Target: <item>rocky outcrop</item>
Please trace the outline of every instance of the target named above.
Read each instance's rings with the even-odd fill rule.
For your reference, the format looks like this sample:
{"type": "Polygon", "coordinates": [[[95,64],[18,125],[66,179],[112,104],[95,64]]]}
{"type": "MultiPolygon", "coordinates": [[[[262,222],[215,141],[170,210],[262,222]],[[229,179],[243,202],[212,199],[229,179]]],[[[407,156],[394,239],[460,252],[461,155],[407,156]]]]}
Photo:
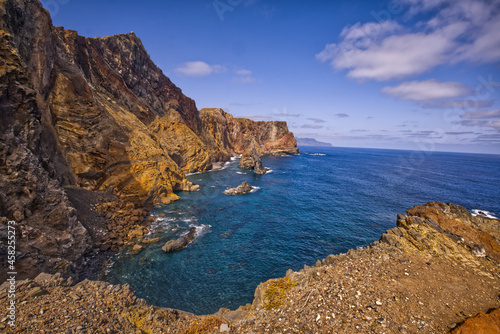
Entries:
{"type": "Polygon", "coordinates": [[[298,154],[297,144],[293,134],[288,129],[286,122],[277,121],[265,122],[262,121],[258,122],[247,119],[239,118],[235,118],[230,114],[218,108],[206,108],[200,110],[200,114],[203,130],[211,147],[221,155],[227,154],[231,155],[238,154],[242,154],[253,146],[254,141],[258,150],[261,154],[267,155],[298,154]]]}
{"type": "Polygon", "coordinates": [[[223,192],[224,194],[231,195],[236,195],[245,194],[251,192],[254,188],[247,183],[247,181],[244,181],[242,184],[237,187],[228,189],[223,192]]]}
{"type": "MultiPolygon", "coordinates": [[[[2,323],[0,328],[6,332],[61,331],[75,330],[80,325],[91,332],[104,327],[116,332],[131,332],[139,330],[148,333],[169,332],[173,333],[206,332],[213,333],[227,329],[234,333],[270,332],[327,333],[447,333],[495,333],[499,326],[498,296],[500,267],[494,253],[486,244],[498,245],[500,226],[496,220],[472,216],[463,207],[437,202],[415,207],[397,217],[396,227],[386,232],[380,239],[369,246],[325,258],[312,267],[307,266],[296,272],[289,270],[284,277],[263,282],[256,288],[254,301],[233,311],[222,308],[216,314],[208,316],[196,316],[179,311],[153,307],[135,296],[129,287],[100,282],[84,281],[76,285],[59,277],[43,274],[35,279],[18,282],[17,299],[23,306],[18,308],[17,321],[19,328],[13,329],[2,323]],[[486,256],[474,255],[472,244],[485,248],[486,256]],[[478,233],[486,238],[477,239],[478,233]],[[45,305],[61,305],[50,308],[45,305]]],[[[0,300],[7,300],[4,285],[0,291],[0,300]]]]}
{"type": "MultiPolygon", "coordinates": [[[[283,123],[268,124],[246,120],[236,120],[222,111],[200,114],[194,101],[184,95],[151,60],[140,39],[133,33],[97,38],[86,38],[71,30],[53,26],[49,14],[38,0],[6,0],[0,2],[0,103],[2,111],[0,117],[0,221],[13,220],[17,222],[20,278],[32,277],[41,271],[55,272],[69,267],[93,248],[110,249],[125,244],[128,230],[146,223],[147,212],[115,213],[126,208],[133,210],[150,209],[153,203],[168,204],[180,198],[175,191],[196,191],[199,187],[186,180],[185,173],[210,170],[215,163],[228,160],[232,155],[243,153],[253,136],[267,154],[294,153],[296,149],[294,138],[283,123]],[[89,197],[85,202],[70,194],[70,202],[65,193],[68,188],[86,190],[96,198],[108,190],[114,198],[98,205],[89,197]]],[[[2,228],[0,236],[4,241],[7,233],[2,228]]],[[[6,252],[6,248],[0,248],[0,256],[6,252]]],[[[0,281],[5,278],[1,272],[0,281]]]]}
{"type": "Polygon", "coordinates": [[[187,234],[177,239],[166,242],[162,248],[162,252],[163,251],[167,253],[175,252],[183,249],[194,239],[196,232],[196,227],[191,227],[187,234]]]}
{"type": "Polygon", "coordinates": [[[494,311],[487,316],[483,314],[460,325],[466,319],[499,307],[498,295],[500,267],[496,251],[499,244],[500,225],[495,220],[472,216],[462,206],[433,202],[422,206],[417,206],[398,216],[396,227],[383,234],[380,240],[366,247],[338,255],[331,255],[311,267],[306,266],[298,272],[288,271],[285,278],[275,279],[260,284],[256,290],[254,302],[235,311],[223,310],[219,312],[222,318],[227,320],[234,332],[250,332],[258,329],[267,332],[283,332],[292,330],[297,332],[360,333],[385,332],[390,333],[447,332],[453,327],[457,333],[476,333],[495,327],[499,312],[494,311]],[[478,256],[475,251],[478,247],[485,250],[486,256],[478,256]]]}
{"type": "MultiPolygon", "coordinates": [[[[136,297],[132,289],[127,285],[113,285],[103,282],[85,280],[75,285],[71,279],[63,279],[60,274],[51,275],[43,273],[32,279],[17,281],[16,287],[18,295],[16,313],[16,325],[11,327],[5,322],[0,323],[0,330],[4,333],[39,333],[43,331],[55,333],[75,333],[80,332],[97,333],[101,332],[108,333],[160,333],[165,332],[165,328],[169,328],[171,332],[180,333],[189,329],[190,323],[198,318],[193,315],[185,312],[148,305],[144,300],[136,297]]],[[[0,301],[7,303],[6,283],[0,288],[0,301]]]]}
{"type": "Polygon", "coordinates": [[[253,144],[250,149],[249,149],[243,153],[240,159],[239,166],[240,168],[253,169],[255,174],[262,175],[267,173],[268,169],[263,166],[261,156],[258,151],[255,145],[253,144]]]}
{"type": "Polygon", "coordinates": [[[495,334],[500,333],[500,309],[495,309],[487,314],[483,313],[480,313],[474,317],[465,320],[463,324],[462,324],[450,332],[453,334],[495,334]]]}

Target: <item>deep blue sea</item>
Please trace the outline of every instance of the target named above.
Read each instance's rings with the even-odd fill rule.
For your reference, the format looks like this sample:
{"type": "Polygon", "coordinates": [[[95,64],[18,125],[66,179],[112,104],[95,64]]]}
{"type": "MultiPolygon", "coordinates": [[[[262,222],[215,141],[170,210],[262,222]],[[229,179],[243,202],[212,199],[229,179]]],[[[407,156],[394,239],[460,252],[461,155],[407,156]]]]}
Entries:
{"type": "Polygon", "coordinates": [[[155,209],[154,215],[165,214],[164,218],[159,217],[153,225],[151,236],[160,236],[161,242],[146,247],[139,255],[131,256],[126,250],[116,258],[106,277],[107,281],[117,284],[129,283],[135,290],[138,296],[157,306],[179,309],[197,314],[215,313],[221,307],[233,309],[252,301],[255,288],[258,284],[271,278],[282,277],[289,268],[297,270],[329,255],[345,252],[349,249],[367,245],[378,239],[385,230],[396,227],[396,214],[412,207],[432,201],[451,202],[462,205],[470,211],[479,209],[487,211],[492,215],[500,217],[500,155],[492,155],[344,148],[300,147],[301,155],[282,157],[263,157],[263,164],[273,171],[261,177],[248,170],[238,168],[238,159],[226,164],[226,169],[188,176],[189,180],[202,186],[200,191],[179,193],[183,200],[155,209]],[[196,241],[180,252],[168,254],[162,252],[161,247],[165,242],[186,232],[192,226],[198,226],[196,241]],[[229,196],[222,193],[228,188],[239,186],[244,180],[259,189],[247,195],[229,196]]]}

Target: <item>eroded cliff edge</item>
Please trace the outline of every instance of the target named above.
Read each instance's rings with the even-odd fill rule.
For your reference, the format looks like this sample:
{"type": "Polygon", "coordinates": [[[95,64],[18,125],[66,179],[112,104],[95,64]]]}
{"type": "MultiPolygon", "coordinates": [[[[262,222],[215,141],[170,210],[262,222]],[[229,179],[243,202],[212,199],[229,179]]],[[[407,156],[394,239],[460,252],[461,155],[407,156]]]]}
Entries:
{"type": "MultiPolygon", "coordinates": [[[[242,153],[251,139],[256,141],[262,154],[297,153],[296,141],[284,122],[259,122],[234,118],[220,109],[198,110],[194,101],[183,94],[151,60],[140,40],[134,33],[98,38],[84,38],[73,31],[53,26],[49,14],[38,0],[0,0],[0,96],[1,116],[0,133],[0,215],[2,222],[14,219],[18,225],[18,264],[21,277],[32,277],[41,271],[54,272],[65,270],[96,246],[105,250],[122,244],[130,229],[147,223],[147,209],[154,203],[169,203],[180,198],[173,192],[182,190],[192,191],[198,188],[186,179],[185,173],[210,170],[216,162],[227,161],[231,156],[242,153]],[[119,228],[121,234],[109,241],[107,235],[119,228]]],[[[6,241],[5,224],[2,224],[1,237],[6,241]]],[[[6,279],[3,271],[0,280],[6,279]]],[[[2,246],[1,255],[7,250],[2,246]]]]}
{"type": "MultiPolygon", "coordinates": [[[[455,334],[497,333],[500,320],[500,299],[498,293],[500,286],[500,220],[472,216],[461,206],[437,202],[414,207],[397,216],[396,227],[384,233],[379,240],[366,247],[320,260],[312,267],[306,266],[298,272],[289,270],[284,277],[261,283],[256,289],[254,302],[234,310],[222,309],[214,315],[197,316],[179,311],[155,307],[136,297],[128,285],[113,285],[103,282],[86,280],[75,285],[59,276],[42,274],[34,280],[26,280],[19,283],[18,294],[18,331],[32,332],[47,331],[105,332],[114,333],[130,332],[141,333],[219,333],[227,329],[232,333],[440,333],[451,332],[455,334]]],[[[0,291],[0,301],[7,298],[3,285],[0,291]]],[[[15,331],[0,322],[0,327],[9,333],[15,331]]]]}

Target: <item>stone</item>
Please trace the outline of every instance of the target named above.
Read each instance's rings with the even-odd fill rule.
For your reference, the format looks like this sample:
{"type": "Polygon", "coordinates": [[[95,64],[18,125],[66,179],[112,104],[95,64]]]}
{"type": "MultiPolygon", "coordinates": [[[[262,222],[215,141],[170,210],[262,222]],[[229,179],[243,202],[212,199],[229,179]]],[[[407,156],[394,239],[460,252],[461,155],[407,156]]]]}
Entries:
{"type": "Polygon", "coordinates": [[[143,238],[142,243],[147,244],[151,244],[159,242],[160,239],[157,237],[155,238],[148,239],[144,239],[143,238]]]}
{"type": "Polygon", "coordinates": [[[223,192],[224,194],[231,195],[236,195],[245,194],[251,192],[254,188],[247,183],[247,181],[244,181],[242,184],[237,187],[228,189],[223,192]]]}
{"type": "Polygon", "coordinates": [[[141,245],[135,244],[132,249],[132,252],[131,253],[135,255],[136,254],[137,254],[142,251],[143,247],[141,245]]]}
{"type": "Polygon", "coordinates": [[[35,288],[31,289],[30,294],[29,292],[30,297],[36,297],[41,296],[45,294],[47,294],[48,293],[39,287],[33,287],[35,288]]]}
{"type": "Polygon", "coordinates": [[[486,251],[484,247],[480,245],[477,244],[472,247],[472,254],[477,257],[486,257],[486,251]]]}
{"type": "Polygon", "coordinates": [[[43,284],[48,282],[54,278],[54,275],[49,274],[45,273],[41,273],[32,281],[36,282],[34,283],[43,284]]]}
{"type": "Polygon", "coordinates": [[[189,231],[186,235],[174,240],[169,240],[171,241],[166,242],[162,248],[162,252],[163,251],[167,253],[175,252],[183,249],[193,240],[196,232],[196,227],[191,227],[189,231]]]}
{"type": "Polygon", "coordinates": [[[141,237],[143,236],[143,232],[142,228],[136,228],[128,233],[128,238],[131,239],[141,237]]]}
{"type": "Polygon", "coordinates": [[[220,330],[218,330],[222,333],[231,331],[230,330],[229,325],[225,323],[222,323],[220,327],[220,330]]]}
{"type": "Polygon", "coordinates": [[[82,298],[77,294],[74,292],[70,292],[69,294],[69,298],[70,297],[74,300],[78,300],[82,298]]]}

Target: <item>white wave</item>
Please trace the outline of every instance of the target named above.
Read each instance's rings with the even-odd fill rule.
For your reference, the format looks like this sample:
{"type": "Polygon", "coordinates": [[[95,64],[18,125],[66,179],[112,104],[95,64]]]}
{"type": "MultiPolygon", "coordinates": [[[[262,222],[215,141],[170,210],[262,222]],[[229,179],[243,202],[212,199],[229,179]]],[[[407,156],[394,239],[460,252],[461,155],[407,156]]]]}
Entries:
{"type": "Polygon", "coordinates": [[[326,154],[320,153],[300,153],[304,155],[319,156],[326,156],[326,154]]]}
{"type": "MultiPolygon", "coordinates": [[[[209,233],[212,226],[208,224],[196,225],[192,224],[188,226],[190,227],[189,228],[195,227],[195,233],[194,238],[192,242],[195,242],[196,240],[209,233]]],[[[182,234],[182,236],[186,235],[189,231],[189,230],[182,234]]]]}
{"type": "Polygon", "coordinates": [[[192,172],[194,173],[190,173],[184,174],[187,176],[195,175],[203,173],[201,172],[192,172]]]}
{"type": "Polygon", "coordinates": [[[255,186],[253,186],[251,191],[249,192],[251,193],[255,192],[260,189],[262,188],[255,186]]]}
{"type": "Polygon", "coordinates": [[[471,214],[474,216],[480,216],[489,218],[494,219],[499,219],[490,212],[485,210],[476,209],[473,209],[471,214]]]}
{"type": "Polygon", "coordinates": [[[215,162],[212,167],[212,169],[207,172],[210,172],[218,171],[226,169],[230,162],[215,162]]]}
{"type": "Polygon", "coordinates": [[[234,156],[229,159],[232,161],[236,161],[236,160],[241,158],[241,153],[240,155],[234,156]]]}
{"type": "Polygon", "coordinates": [[[243,175],[247,175],[247,173],[241,172],[237,171],[239,172],[235,172],[238,174],[243,175]]]}
{"type": "Polygon", "coordinates": [[[268,169],[266,173],[266,174],[271,173],[274,171],[270,169],[268,169]]]}
{"type": "Polygon", "coordinates": [[[114,261],[110,260],[109,259],[105,265],[104,276],[105,274],[105,276],[109,274],[115,263],[114,261]]]}

